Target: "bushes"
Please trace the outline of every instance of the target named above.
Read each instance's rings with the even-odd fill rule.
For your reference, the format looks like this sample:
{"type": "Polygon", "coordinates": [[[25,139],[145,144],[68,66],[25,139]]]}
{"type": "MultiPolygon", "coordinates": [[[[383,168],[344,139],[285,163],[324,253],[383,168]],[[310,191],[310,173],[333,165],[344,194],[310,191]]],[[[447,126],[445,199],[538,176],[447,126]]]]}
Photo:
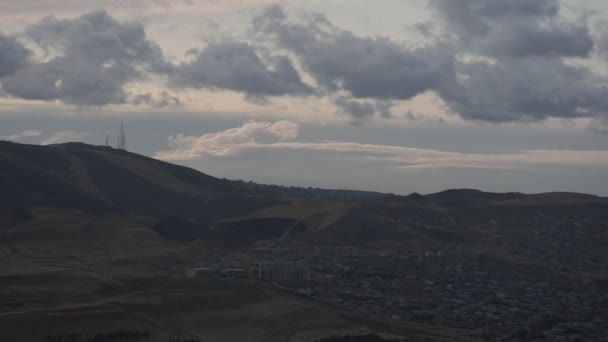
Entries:
{"type": "Polygon", "coordinates": [[[49,342],[102,342],[125,341],[137,341],[150,339],[151,335],[151,331],[116,331],[112,332],[100,333],[93,336],[88,336],[84,334],[72,333],[64,333],[48,335],[46,340],[49,342]]]}
{"type": "Polygon", "coordinates": [[[358,335],[336,336],[329,337],[316,341],[319,342],[399,342],[402,340],[386,339],[374,334],[369,334],[367,335],[358,335]]]}
{"type": "MultiPolygon", "coordinates": [[[[149,340],[152,335],[150,331],[130,331],[126,330],[124,331],[117,331],[101,333],[94,335],[90,335],[78,333],[61,333],[48,335],[46,339],[47,342],[103,342],[126,341],[132,341],[149,340]]],[[[200,339],[196,338],[176,338],[169,341],[170,342],[204,342],[200,339]]]]}

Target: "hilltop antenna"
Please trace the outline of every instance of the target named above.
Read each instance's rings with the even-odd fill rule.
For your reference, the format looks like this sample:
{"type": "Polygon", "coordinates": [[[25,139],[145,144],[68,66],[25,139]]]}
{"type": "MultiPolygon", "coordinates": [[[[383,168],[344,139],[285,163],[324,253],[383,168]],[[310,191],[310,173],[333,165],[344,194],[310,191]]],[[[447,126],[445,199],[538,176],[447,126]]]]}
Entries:
{"type": "Polygon", "coordinates": [[[126,150],[126,132],[124,128],[124,121],[121,121],[120,132],[119,136],[117,138],[117,149],[122,150],[126,150]]]}
{"type": "Polygon", "coordinates": [[[106,138],[105,146],[108,147],[109,145],[109,135],[107,135],[106,138]]]}
{"type": "Polygon", "coordinates": [[[121,138],[122,144],[122,150],[126,150],[126,141],[127,143],[126,136],[126,132],[124,128],[124,121],[121,121],[121,132],[122,140],[121,138]]]}

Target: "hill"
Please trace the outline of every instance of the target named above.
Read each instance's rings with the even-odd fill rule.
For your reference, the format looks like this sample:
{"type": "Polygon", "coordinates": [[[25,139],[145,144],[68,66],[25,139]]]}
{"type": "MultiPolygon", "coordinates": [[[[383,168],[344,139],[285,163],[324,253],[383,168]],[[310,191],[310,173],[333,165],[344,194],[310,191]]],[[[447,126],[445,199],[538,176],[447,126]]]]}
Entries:
{"type": "Polygon", "coordinates": [[[263,201],[264,196],[281,197],[292,196],[325,199],[358,199],[379,197],[378,193],[351,191],[336,191],[306,188],[271,186],[215,178],[185,167],[175,165],[121,150],[78,143],[44,146],[26,145],[0,141],[0,163],[3,167],[0,176],[0,183],[6,194],[0,201],[3,208],[15,202],[28,202],[35,205],[67,206],[99,213],[124,210],[155,215],[176,214],[185,214],[204,218],[222,215],[221,208],[230,202],[235,210],[248,210],[249,205],[258,206],[248,201],[254,197],[256,202],[263,201]],[[200,203],[208,204],[201,207],[200,203]]]}
{"type": "MultiPolygon", "coordinates": [[[[431,341],[473,341],[480,328],[506,334],[514,328],[499,324],[503,319],[523,327],[546,307],[559,313],[555,295],[569,308],[558,319],[568,323],[581,317],[603,317],[602,306],[571,306],[571,294],[586,301],[591,298],[601,304],[607,281],[608,198],[572,193],[523,194],[519,193],[489,193],[468,189],[449,190],[435,194],[400,196],[367,192],[272,186],[217,178],[186,168],[121,150],[75,143],[38,146],[0,142],[0,284],[0,330],[19,341],[40,341],[43,333],[79,331],[70,324],[77,318],[85,331],[152,330],[161,342],[180,336],[203,336],[207,340],[312,341],[347,331],[357,331],[364,335],[393,332],[399,336],[421,336],[431,341]],[[163,266],[223,262],[248,264],[256,260],[303,260],[310,264],[314,276],[310,283],[278,288],[269,283],[208,279],[187,280],[167,271],[163,266]],[[42,329],[28,330],[26,326],[39,323],[42,329]],[[508,293],[525,299],[503,299],[508,293]],[[472,321],[466,317],[487,310],[472,321]]],[[[533,324],[520,334],[535,334],[533,324]]]]}
{"type": "Polygon", "coordinates": [[[198,238],[230,240],[240,246],[256,239],[286,241],[297,235],[296,242],[340,244],[364,244],[388,242],[405,245],[430,246],[450,242],[466,243],[508,226],[574,222],[592,225],[602,222],[608,213],[608,199],[589,195],[565,193],[529,195],[518,193],[487,193],[470,189],[451,190],[429,195],[397,196],[368,192],[281,187],[215,178],[197,171],[121,150],[78,143],[44,146],[39,146],[0,142],[0,187],[4,190],[0,200],[0,210],[6,219],[18,219],[31,216],[32,210],[74,210],[100,217],[136,216],[150,222],[151,229],[164,237],[176,236],[191,241],[198,238]],[[167,219],[175,233],[168,232],[167,219]]]}

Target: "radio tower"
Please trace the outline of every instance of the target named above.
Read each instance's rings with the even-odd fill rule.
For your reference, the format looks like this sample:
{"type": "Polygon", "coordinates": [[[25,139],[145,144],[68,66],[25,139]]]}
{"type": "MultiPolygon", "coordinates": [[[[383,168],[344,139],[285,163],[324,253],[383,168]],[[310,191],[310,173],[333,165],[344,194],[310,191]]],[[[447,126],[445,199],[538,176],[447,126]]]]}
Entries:
{"type": "Polygon", "coordinates": [[[120,132],[120,133],[117,139],[117,149],[122,150],[126,150],[126,132],[124,128],[124,121],[121,121],[120,132]]]}

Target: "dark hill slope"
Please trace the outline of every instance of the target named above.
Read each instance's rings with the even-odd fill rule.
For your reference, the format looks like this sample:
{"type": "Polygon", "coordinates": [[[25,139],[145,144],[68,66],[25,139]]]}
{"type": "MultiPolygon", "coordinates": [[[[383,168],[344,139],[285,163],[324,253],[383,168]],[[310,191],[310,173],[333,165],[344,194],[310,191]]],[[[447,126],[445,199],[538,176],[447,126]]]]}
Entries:
{"type": "Polygon", "coordinates": [[[605,224],[608,220],[608,199],[589,195],[565,193],[530,195],[518,193],[488,193],[475,190],[451,190],[429,195],[413,194],[409,196],[382,195],[370,192],[294,188],[262,185],[216,178],[197,171],[121,150],[75,143],[47,146],[38,146],[0,142],[0,213],[26,213],[29,207],[45,207],[84,211],[98,216],[135,214],[162,223],[164,219],[171,218],[170,225],[160,226],[164,236],[172,237],[169,227],[182,221],[183,232],[176,235],[177,240],[190,240],[197,237],[222,236],[264,239],[280,239],[282,243],[304,241],[314,244],[338,244],[363,245],[387,242],[408,247],[460,244],[508,235],[528,236],[532,231],[539,238],[561,236],[566,240],[570,230],[575,229],[579,237],[589,237],[589,242],[605,233],[605,224]],[[192,235],[193,227],[199,227],[201,232],[192,235]]]}
{"type": "Polygon", "coordinates": [[[0,188],[2,192],[0,199],[0,208],[7,208],[18,204],[29,205],[71,207],[87,211],[118,211],[119,209],[116,205],[95,194],[88,191],[75,184],[72,179],[70,161],[59,149],[43,148],[33,146],[8,143],[0,143],[0,188]]]}
{"type": "Polygon", "coordinates": [[[467,206],[485,204],[492,202],[526,198],[526,195],[519,193],[490,193],[472,189],[452,189],[433,194],[427,196],[434,204],[447,207],[458,206],[467,206]]]}
{"type": "Polygon", "coordinates": [[[1,142],[0,147],[0,184],[4,192],[0,204],[5,207],[20,203],[41,206],[69,207],[98,214],[113,212],[131,212],[154,216],[181,215],[205,220],[242,214],[273,202],[269,197],[254,196],[240,189],[238,183],[215,178],[185,167],[174,165],[128,152],[105,147],[97,147],[81,144],[70,144],[47,146],[35,146],[1,142]]]}
{"type": "Polygon", "coordinates": [[[56,205],[105,210],[109,207],[116,207],[136,212],[177,214],[184,212],[222,216],[222,207],[228,205],[246,210],[253,195],[258,203],[262,198],[297,197],[350,200],[373,199],[382,196],[373,192],[333,190],[265,185],[216,178],[189,168],[168,163],[133,153],[102,146],[95,146],[77,143],[43,146],[20,144],[0,141],[0,184],[6,193],[0,205],[6,205],[18,200],[43,205],[56,205]]]}

